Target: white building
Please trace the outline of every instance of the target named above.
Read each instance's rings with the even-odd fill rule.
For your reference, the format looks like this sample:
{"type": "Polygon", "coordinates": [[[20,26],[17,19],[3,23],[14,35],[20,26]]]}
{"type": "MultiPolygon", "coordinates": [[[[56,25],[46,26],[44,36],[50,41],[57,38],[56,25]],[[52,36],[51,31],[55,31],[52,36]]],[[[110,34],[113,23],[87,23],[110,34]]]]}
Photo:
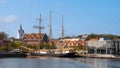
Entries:
{"type": "Polygon", "coordinates": [[[107,38],[101,38],[97,39],[91,39],[87,41],[86,40],[86,44],[88,51],[88,52],[93,53],[114,53],[113,48],[114,50],[113,41],[111,39],[107,38]]]}
{"type": "Polygon", "coordinates": [[[115,39],[117,40],[113,40],[113,43],[115,54],[119,54],[120,56],[120,39],[115,39]]]}
{"type": "Polygon", "coordinates": [[[63,39],[63,41],[79,41],[81,39],[79,38],[66,38],[68,39],[63,39]]]}

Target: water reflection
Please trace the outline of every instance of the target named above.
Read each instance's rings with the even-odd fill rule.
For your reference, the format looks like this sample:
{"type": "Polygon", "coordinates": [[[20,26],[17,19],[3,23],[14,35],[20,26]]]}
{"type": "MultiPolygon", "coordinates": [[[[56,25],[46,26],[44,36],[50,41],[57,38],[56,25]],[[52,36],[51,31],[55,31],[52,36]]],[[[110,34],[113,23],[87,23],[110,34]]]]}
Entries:
{"type": "Polygon", "coordinates": [[[77,58],[73,59],[73,60],[79,63],[82,63],[91,67],[91,66],[95,68],[120,68],[120,64],[119,66],[120,62],[120,59],[107,59],[93,58],[77,58]]]}
{"type": "Polygon", "coordinates": [[[0,59],[0,68],[120,68],[120,60],[107,59],[103,59],[89,58],[56,58],[46,57],[48,58],[44,57],[46,58],[28,58],[30,59],[26,58],[12,58],[4,59],[0,59]]]}

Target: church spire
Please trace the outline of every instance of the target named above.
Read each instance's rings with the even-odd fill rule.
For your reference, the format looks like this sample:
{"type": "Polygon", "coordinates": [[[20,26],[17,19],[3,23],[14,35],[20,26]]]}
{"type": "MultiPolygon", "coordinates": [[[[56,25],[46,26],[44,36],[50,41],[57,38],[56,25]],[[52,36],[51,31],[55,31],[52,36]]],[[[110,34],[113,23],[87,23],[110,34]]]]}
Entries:
{"type": "Polygon", "coordinates": [[[20,23],[20,30],[22,30],[22,25],[20,23]]]}
{"type": "Polygon", "coordinates": [[[18,34],[19,34],[18,37],[19,39],[23,39],[24,37],[24,30],[22,29],[22,25],[20,23],[20,29],[19,27],[18,34]]]}

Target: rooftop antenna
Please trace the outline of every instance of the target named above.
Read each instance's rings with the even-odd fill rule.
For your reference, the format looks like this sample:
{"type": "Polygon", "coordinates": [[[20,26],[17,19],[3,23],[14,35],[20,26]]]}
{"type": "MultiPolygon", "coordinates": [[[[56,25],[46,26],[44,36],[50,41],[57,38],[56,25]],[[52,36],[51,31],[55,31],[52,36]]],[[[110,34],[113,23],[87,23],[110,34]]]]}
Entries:
{"type": "MultiPolygon", "coordinates": [[[[33,28],[35,28],[39,30],[39,40],[38,41],[40,46],[41,42],[41,35],[42,29],[46,29],[41,25],[42,21],[41,15],[40,13],[40,18],[37,19],[39,22],[38,26],[33,26],[33,28]]],[[[38,49],[40,48],[39,46],[38,49]]]]}

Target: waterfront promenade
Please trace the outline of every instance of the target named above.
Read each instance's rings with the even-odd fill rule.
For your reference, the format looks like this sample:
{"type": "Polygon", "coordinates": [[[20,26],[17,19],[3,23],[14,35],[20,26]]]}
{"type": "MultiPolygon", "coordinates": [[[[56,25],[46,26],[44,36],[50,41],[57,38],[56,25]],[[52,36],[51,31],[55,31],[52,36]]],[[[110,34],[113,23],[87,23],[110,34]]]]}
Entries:
{"type": "Polygon", "coordinates": [[[108,54],[78,54],[79,56],[89,58],[101,58],[114,59],[120,59],[120,55],[108,54]]]}

